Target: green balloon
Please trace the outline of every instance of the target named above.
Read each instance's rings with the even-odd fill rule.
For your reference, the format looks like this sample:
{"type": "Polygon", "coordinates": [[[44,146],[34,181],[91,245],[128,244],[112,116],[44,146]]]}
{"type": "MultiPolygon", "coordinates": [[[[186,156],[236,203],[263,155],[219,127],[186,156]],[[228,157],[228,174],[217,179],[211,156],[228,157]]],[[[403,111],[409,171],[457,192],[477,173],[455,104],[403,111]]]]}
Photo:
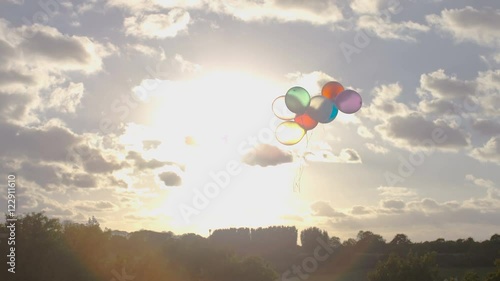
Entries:
{"type": "Polygon", "coordinates": [[[303,114],[309,106],[310,102],[311,99],[309,94],[304,88],[297,86],[290,88],[287,92],[285,96],[285,103],[288,109],[293,112],[297,114],[303,114]]]}

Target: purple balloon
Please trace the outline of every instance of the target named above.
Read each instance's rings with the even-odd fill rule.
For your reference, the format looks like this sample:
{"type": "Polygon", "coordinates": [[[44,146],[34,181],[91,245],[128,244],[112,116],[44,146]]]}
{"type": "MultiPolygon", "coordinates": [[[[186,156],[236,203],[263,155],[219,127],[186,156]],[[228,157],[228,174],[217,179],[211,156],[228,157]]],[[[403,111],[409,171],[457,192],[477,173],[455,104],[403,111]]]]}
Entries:
{"type": "Polygon", "coordinates": [[[361,108],[362,104],[362,99],[360,95],[356,91],[352,90],[345,90],[339,94],[335,99],[334,101],[340,111],[347,114],[351,114],[356,112],[361,108]]]}

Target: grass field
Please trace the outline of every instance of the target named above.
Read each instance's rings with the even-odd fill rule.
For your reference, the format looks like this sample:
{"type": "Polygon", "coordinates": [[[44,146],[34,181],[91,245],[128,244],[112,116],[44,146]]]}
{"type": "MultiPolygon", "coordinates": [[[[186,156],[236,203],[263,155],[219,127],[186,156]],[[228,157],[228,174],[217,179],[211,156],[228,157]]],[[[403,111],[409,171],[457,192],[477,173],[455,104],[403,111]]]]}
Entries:
{"type": "MultiPolygon", "coordinates": [[[[367,271],[363,270],[356,270],[347,273],[339,274],[318,274],[310,277],[308,280],[313,281],[367,281],[367,271]]],[[[479,268],[440,268],[440,275],[444,280],[449,277],[458,277],[460,281],[460,279],[469,271],[476,271],[483,279],[490,272],[494,271],[495,267],[483,267],[479,268]]]]}

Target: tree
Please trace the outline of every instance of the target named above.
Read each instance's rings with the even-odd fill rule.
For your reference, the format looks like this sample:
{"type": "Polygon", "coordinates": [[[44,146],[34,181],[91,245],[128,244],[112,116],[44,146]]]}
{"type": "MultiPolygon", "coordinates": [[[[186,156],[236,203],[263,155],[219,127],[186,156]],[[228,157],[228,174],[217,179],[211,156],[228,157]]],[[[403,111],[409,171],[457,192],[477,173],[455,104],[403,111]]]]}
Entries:
{"type": "Polygon", "coordinates": [[[329,241],[329,245],[333,248],[337,248],[341,246],[342,245],[341,241],[339,237],[338,237],[335,236],[331,237],[329,241]]]}
{"type": "Polygon", "coordinates": [[[328,243],[329,239],[328,233],[316,227],[311,227],[306,229],[305,229],[301,232],[300,237],[303,249],[307,251],[308,252],[312,252],[319,244],[317,240],[318,239],[320,239],[326,243],[328,243]]]}
{"type": "Polygon", "coordinates": [[[430,253],[420,256],[410,252],[406,257],[401,257],[395,254],[391,254],[386,261],[379,262],[374,271],[370,272],[368,276],[369,281],[424,281],[438,281],[438,270],[434,253],[430,253]]]}
{"type": "Polygon", "coordinates": [[[383,250],[385,245],[385,241],[382,236],[381,236],[370,231],[359,231],[357,236],[357,240],[356,247],[358,251],[367,252],[379,252],[383,250]]]}
{"type": "Polygon", "coordinates": [[[485,280],[486,281],[500,281],[500,259],[496,259],[495,263],[496,267],[496,271],[489,274],[485,280]]]}
{"type": "Polygon", "coordinates": [[[480,277],[478,273],[473,271],[468,271],[465,275],[463,279],[463,281],[480,281],[480,277]]]}
{"type": "Polygon", "coordinates": [[[407,235],[403,234],[397,234],[393,239],[390,243],[392,245],[408,245],[412,243],[410,239],[409,239],[407,235]]]}

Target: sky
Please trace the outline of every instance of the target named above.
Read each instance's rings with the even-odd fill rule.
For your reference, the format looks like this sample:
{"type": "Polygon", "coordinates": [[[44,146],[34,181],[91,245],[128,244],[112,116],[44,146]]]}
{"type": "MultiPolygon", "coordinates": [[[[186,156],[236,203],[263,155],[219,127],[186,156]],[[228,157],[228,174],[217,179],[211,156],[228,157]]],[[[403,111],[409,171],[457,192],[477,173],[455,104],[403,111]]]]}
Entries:
{"type": "MultiPolygon", "coordinates": [[[[9,173],[16,173],[16,213],[43,211],[50,216],[82,223],[94,215],[103,228],[130,231],[142,229],[208,235],[211,229],[234,227],[262,227],[274,225],[294,225],[300,230],[314,225],[342,239],[355,237],[359,230],[372,231],[390,241],[396,233],[406,233],[412,241],[467,238],[484,240],[500,230],[500,25],[500,4],[495,1],[433,0],[314,0],[210,0],[76,0],[1,0],[0,9],[0,175],[6,184],[9,173]],[[364,106],[355,114],[340,114],[331,123],[317,125],[298,145],[281,145],[273,136],[279,121],[272,112],[272,102],[293,86],[302,86],[313,96],[319,94],[324,83],[335,80],[361,94],[364,106]]],[[[7,212],[7,191],[3,191],[0,210],[7,212]]]]}

